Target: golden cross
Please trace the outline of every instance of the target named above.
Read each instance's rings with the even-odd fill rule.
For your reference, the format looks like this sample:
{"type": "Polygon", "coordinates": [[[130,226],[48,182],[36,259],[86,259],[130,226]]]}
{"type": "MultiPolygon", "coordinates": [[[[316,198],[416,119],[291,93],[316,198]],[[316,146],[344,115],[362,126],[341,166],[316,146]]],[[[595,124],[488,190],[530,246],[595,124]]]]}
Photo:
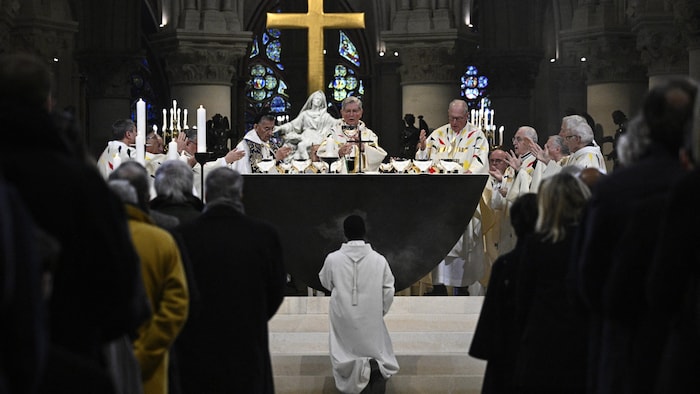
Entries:
{"type": "Polygon", "coordinates": [[[308,0],[308,13],[267,13],[267,27],[284,29],[303,28],[308,29],[308,95],[318,90],[325,91],[324,82],[324,56],[323,52],[324,38],[324,28],[331,28],[337,29],[344,28],[365,28],[364,13],[334,13],[326,14],[323,10],[323,0],[308,0]]]}

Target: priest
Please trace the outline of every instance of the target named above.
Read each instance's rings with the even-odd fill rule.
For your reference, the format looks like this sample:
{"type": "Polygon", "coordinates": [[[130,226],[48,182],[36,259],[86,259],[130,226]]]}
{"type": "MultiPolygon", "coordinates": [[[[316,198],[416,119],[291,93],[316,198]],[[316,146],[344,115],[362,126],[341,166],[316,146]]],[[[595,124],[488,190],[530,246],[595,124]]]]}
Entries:
{"type": "Polygon", "coordinates": [[[269,114],[263,114],[258,116],[255,121],[253,129],[247,132],[242,141],[237,145],[236,149],[243,152],[241,159],[237,161],[230,167],[241,174],[260,173],[266,172],[273,167],[278,162],[284,159],[291,153],[292,149],[287,146],[278,146],[272,142],[271,138],[275,129],[275,117],[269,114]],[[263,166],[264,162],[271,162],[270,166],[263,166]]]}
{"type": "Polygon", "coordinates": [[[97,163],[98,169],[103,178],[107,179],[110,173],[123,162],[136,159],[136,151],[135,147],[136,142],[137,130],[135,123],[130,119],[119,119],[112,126],[113,140],[108,142],[107,146],[98,159],[97,163]]]}
{"type": "MultiPolygon", "coordinates": [[[[474,125],[468,122],[468,107],[465,101],[457,99],[449,103],[448,114],[449,123],[436,129],[426,138],[425,130],[421,130],[419,137],[419,145],[416,154],[416,159],[450,160],[458,164],[460,171],[464,173],[487,174],[489,169],[487,164],[489,147],[488,142],[483,132],[474,125]]],[[[477,208],[464,233],[453,248],[432,272],[433,295],[447,295],[446,286],[460,287],[460,294],[468,294],[466,288],[482,278],[485,271],[485,259],[482,226],[482,210],[481,205],[477,208]]]]}
{"type": "Polygon", "coordinates": [[[342,118],[335,123],[326,134],[328,139],[323,141],[317,151],[318,157],[335,157],[337,149],[337,155],[345,164],[336,169],[341,173],[374,172],[378,172],[379,166],[388,153],[378,145],[378,137],[371,129],[367,128],[365,124],[361,119],[363,114],[362,102],[358,97],[350,96],[343,100],[341,104],[341,114],[342,118]]]}

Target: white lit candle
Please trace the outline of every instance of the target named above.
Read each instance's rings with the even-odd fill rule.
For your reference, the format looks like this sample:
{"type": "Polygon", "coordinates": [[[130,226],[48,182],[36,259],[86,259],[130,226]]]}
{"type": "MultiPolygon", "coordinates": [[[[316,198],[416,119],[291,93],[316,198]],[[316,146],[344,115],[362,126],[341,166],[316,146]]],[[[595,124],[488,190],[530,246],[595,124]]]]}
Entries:
{"type": "Polygon", "coordinates": [[[206,109],[201,104],[197,111],[197,152],[207,152],[206,137],[206,109]]]}
{"type": "Polygon", "coordinates": [[[188,121],[188,109],[184,109],[183,112],[183,129],[185,130],[189,129],[189,127],[187,123],[188,121]]]}
{"type": "Polygon", "coordinates": [[[164,133],[167,128],[167,111],[164,107],[163,112],[163,125],[162,129],[164,133]]]}
{"type": "Polygon", "coordinates": [[[146,125],[146,106],[145,102],[141,99],[139,99],[136,105],[137,109],[137,124],[136,147],[136,159],[140,164],[145,165],[145,147],[146,125]]]}
{"type": "Polygon", "coordinates": [[[503,143],[503,136],[504,126],[500,126],[499,131],[499,144],[502,145],[503,143]]]}
{"type": "Polygon", "coordinates": [[[179,159],[179,155],[177,151],[177,142],[173,140],[168,144],[168,147],[167,160],[175,159],[179,159]]]}

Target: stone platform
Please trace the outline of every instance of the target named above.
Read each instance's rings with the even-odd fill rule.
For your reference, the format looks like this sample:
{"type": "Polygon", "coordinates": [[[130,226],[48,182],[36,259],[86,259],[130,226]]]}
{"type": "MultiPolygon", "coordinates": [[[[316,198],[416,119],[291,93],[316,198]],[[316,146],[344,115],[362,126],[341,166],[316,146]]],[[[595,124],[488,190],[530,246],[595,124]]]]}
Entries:
{"type": "MultiPolygon", "coordinates": [[[[484,297],[404,297],[396,296],[391,309],[385,318],[401,370],[387,382],[387,394],[424,393],[479,393],[486,363],[471,357],[467,354],[484,297]]],[[[287,297],[274,318],[270,322],[270,348],[272,359],[276,393],[336,393],[328,351],[328,308],[330,297],[287,297]]]]}

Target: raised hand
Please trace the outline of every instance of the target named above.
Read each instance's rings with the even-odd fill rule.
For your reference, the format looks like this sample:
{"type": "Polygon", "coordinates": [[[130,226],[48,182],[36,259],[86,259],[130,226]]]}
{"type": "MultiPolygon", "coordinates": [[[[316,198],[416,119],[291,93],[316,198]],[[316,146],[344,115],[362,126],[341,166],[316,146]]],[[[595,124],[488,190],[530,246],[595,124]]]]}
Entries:
{"type": "Polygon", "coordinates": [[[522,160],[519,158],[517,154],[515,154],[513,150],[508,151],[510,152],[506,152],[506,161],[513,170],[517,172],[520,168],[522,164],[522,160]]]}

